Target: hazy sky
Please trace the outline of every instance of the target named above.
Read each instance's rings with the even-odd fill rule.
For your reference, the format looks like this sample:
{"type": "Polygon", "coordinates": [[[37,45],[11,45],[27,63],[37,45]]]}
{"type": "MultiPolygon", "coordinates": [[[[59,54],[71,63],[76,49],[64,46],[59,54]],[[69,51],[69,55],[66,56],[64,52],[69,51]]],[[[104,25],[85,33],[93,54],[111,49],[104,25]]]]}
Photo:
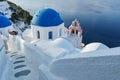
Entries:
{"type": "Polygon", "coordinates": [[[71,14],[76,14],[81,13],[79,14],[92,13],[98,13],[96,14],[112,11],[120,11],[120,0],[8,0],[14,2],[19,5],[23,7],[21,8],[23,8],[30,11],[32,14],[36,11],[43,8],[47,8],[49,7],[54,9],[62,13],[71,14]]]}

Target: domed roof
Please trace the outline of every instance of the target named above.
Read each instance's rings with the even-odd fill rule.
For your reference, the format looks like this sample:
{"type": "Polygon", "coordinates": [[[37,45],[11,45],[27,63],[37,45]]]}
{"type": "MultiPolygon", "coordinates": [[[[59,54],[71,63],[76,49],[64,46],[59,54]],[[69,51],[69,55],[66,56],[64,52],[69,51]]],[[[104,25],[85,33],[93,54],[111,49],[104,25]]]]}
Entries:
{"type": "Polygon", "coordinates": [[[4,28],[10,26],[11,24],[10,20],[6,17],[2,15],[0,15],[0,28],[4,28]]]}
{"type": "Polygon", "coordinates": [[[74,48],[74,46],[66,39],[62,38],[58,38],[53,41],[52,42],[51,46],[54,47],[58,48],[62,48],[66,50],[73,50],[74,48]]]}
{"type": "Polygon", "coordinates": [[[40,26],[44,27],[57,26],[61,24],[62,22],[63,24],[63,21],[60,16],[59,13],[58,14],[55,10],[48,8],[46,9],[44,9],[37,12],[34,16],[32,20],[32,25],[40,26]]]}
{"type": "Polygon", "coordinates": [[[93,43],[88,44],[84,47],[86,48],[82,48],[84,49],[80,52],[86,52],[99,50],[105,49],[109,49],[109,47],[103,44],[98,42],[95,42],[93,43]]]}

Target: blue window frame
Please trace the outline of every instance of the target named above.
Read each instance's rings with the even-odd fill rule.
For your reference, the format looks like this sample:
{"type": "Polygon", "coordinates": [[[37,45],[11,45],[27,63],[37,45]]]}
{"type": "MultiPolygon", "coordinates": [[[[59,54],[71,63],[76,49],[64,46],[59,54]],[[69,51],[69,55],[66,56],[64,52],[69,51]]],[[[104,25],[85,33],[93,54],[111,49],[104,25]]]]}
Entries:
{"type": "Polygon", "coordinates": [[[49,34],[48,38],[51,39],[53,39],[53,34],[51,30],[48,34],[49,34]]]}

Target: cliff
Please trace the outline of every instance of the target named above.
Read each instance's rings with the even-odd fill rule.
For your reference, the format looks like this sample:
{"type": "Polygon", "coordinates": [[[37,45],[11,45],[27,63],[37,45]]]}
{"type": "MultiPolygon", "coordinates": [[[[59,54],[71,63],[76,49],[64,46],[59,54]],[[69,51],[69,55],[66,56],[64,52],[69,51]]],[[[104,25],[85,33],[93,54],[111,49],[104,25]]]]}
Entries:
{"type": "Polygon", "coordinates": [[[7,1],[10,6],[10,8],[12,11],[13,12],[11,16],[11,19],[14,23],[18,21],[22,21],[26,24],[30,24],[30,22],[32,18],[32,17],[29,12],[23,9],[19,6],[14,3],[13,3],[9,1],[7,1]]]}

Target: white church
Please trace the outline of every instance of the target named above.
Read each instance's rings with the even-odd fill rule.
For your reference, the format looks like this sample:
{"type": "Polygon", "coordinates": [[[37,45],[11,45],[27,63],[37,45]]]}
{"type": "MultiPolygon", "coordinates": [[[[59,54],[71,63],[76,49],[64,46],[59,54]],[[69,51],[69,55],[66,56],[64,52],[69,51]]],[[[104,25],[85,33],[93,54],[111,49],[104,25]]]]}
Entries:
{"type": "Polygon", "coordinates": [[[82,30],[80,24],[77,20],[76,18],[76,20],[72,22],[71,26],[70,26],[68,30],[64,25],[64,23],[59,14],[59,12],[58,14],[55,10],[48,8],[46,9],[44,9],[37,12],[34,16],[32,20],[31,27],[31,29],[27,30],[23,33],[24,38],[28,37],[26,38],[30,39],[27,41],[34,41],[49,40],[54,40],[58,38],[63,38],[71,42],[74,46],[75,47],[80,48],[82,41],[82,30]]]}
{"type": "Polygon", "coordinates": [[[91,43],[86,45],[86,47],[82,42],[82,29],[77,19],[75,19],[72,23],[69,28],[64,27],[64,22],[58,12],[50,8],[46,8],[37,12],[34,16],[31,22],[31,28],[26,30],[22,33],[18,31],[13,27],[13,23],[6,17],[4,15],[0,15],[0,68],[0,80],[53,80],[119,80],[120,78],[120,70],[119,72],[120,66],[120,62],[119,64],[120,56],[120,47],[112,48],[110,48],[103,44],[98,42],[91,43]]]}

